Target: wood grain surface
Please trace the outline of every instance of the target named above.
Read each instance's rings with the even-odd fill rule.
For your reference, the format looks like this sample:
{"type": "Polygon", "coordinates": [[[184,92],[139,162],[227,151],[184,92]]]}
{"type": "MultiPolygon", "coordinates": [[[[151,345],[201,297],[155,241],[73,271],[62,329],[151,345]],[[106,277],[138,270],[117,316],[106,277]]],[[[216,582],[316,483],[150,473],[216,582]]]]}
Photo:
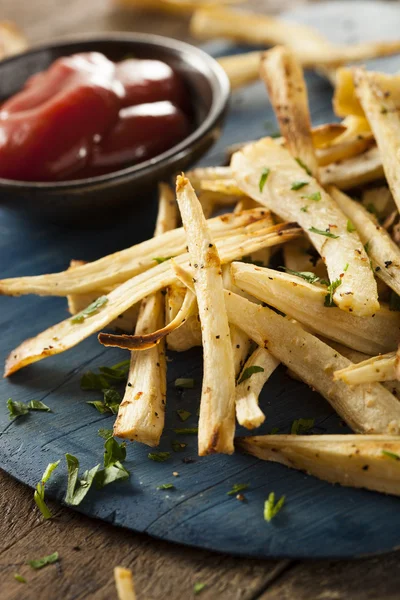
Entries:
{"type": "MultiPolygon", "coordinates": [[[[118,564],[133,569],[139,600],[183,600],[193,597],[193,585],[197,582],[205,583],[206,587],[199,597],[203,599],[282,600],[371,600],[399,598],[400,552],[352,562],[338,561],[309,562],[277,561],[264,561],[236,558],[185,548],[128,532],[53,505],[55,519],[45,522],[34,509],[32,491],[0,471],[0,596],[2,600],[83,600],[116,598],[112,568],[118,564]],[[36,572],[25,564],[27,560],[40,557],[58,550],[61,562],[36,572]],[[27,584],[18,583],[12,575],[17,572],[26,578],[27,584]]],[[[24,0],[1,0],[0,17],[16,21],[26,32],[30,42],[35,43],[72,33],[118,30],[148,31],[190,41],[186,19],[153,13],[133,12],[115,7],[107,0],[35,0],[29,3],[24,0]]],[[[291,0],[261,0],[253,4],[271,12],[288,9],[307,2],[291,0]]]]}

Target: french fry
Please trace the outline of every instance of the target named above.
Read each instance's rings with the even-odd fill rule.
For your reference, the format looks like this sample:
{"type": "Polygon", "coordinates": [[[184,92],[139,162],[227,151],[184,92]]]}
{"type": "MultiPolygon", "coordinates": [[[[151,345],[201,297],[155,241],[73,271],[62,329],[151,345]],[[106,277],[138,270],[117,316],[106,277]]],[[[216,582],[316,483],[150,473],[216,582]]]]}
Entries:
{"type": "Polygon", "coordinates": [[[368,255],[371,260],[373,269],[376,275],[384,281],[386,285],[392,289],[398,294],[400,294],[400,250],[385,229],[379,225],[375,217],[370,213],[359,203],[354,201],[342,192],[334,188],[329,188],[329,192],[349,219],[351,223],[356,229],[360,238],[364,245],[367,245],[368,255]]]}
{"type": "Polygon", "coordinates": [[[390,311],[386,305],[381,305],[381,310],[373,317],[357,317],[333,307],[325,306],[327,288],[316,283],[311,283],[295,275],[289,274],[238,262],[233,262],[231,269],[232,277],[235,284],[241,289],[262,301],[293,317],[312,331],[366,354],[372,355],[384,352],[392,351],[397,347],[397,343],[400,333],[400,312],[390,311]]]}
{"type": "Polygon", "coordinates": [[[273,372],[279,364],[279,360],[274,357],[263,347],[258,347],[251,355],[245,364],[239,378],[239,382],[236,388],[236,415],[238,423],[248,429],[253,429],[258,427],[265,421],[265,416],[259,406],[259,396],[265,384],[273,372]],[[251,374],[251,376],[241,381],[241,378],[248,373],[253,371],[254,367],[259,367],[263,371],[258,371],[251,374]]]}
{"type": "Polygon", "coordinates": [[[293,156],[297,157],[306,165],[313,176],[318,178],[318,165],[311,133],[311,123],[308,105],[307,91],[302,69],[294,54],[288,48],[277,46],[262,55],[260,67],[260,75],[266,86],[270,100],[277,118],[282,136],[286,139],[288,149],[293,156]]]}
{"type": "Polygon", "coordinates": [[[242,438],[236,440],[237,447],[246,452],[263,460],[277,462],[292,468],[298,469],[326,481],[347,486],[365,488],[389,494],[400,495],[400,466],[398,461],[400,454],[400,445],[399,438],[395,436],[381,435],[268,435],[242,438]]]}
{"type": "MultiPolygon", "coordinates": [[[[6,361],[5,376],[8,376],[27,365],[71,348],[89,336],[106,326],[126,310],[150,294],[168,286],[176,279],[169,260],[132,278],[119,286],[111,292],[103,299],[102,306],[91,315],[87,315],[83,322],[77,323],[69,318],[51,327],[33,338],[27,340],[11,353],[6,361]]],[[[299,229],[289,224],[280,224],[266,229],[224,238],[217,243],[218,252],[223,262],[228,262],[267,246],[283,243],[298,236],[299,229]]],[[[188,265],[189,259],[186,253],[175,258],[176,262],[182,265],[188,265]]]]}
{"type": "Polygon", "coordinates": [[[235,90],[259,79],[259,68],[261,56],[261,52],[257,51],[218,58],[219,63],[225,71],[230,81],[231,89],[235,90]]]}
{"type": "MultiPolygon", "coordinates": [[[[185,351],[193,347],[202,345],[201,328],[198,313],[196,309],[196,313],[188,317],[182,325],[169,333],[166,339],[169,350],[180,352],[185,351]]],[[[182,285],[180,281],[176,281],[166,289],[166,326],[175,320],[182,307],[184,301],[186,297],[186,286],[182,285]]]]}
{"type": "MultiPolygon", "coordinates": [[[[233,359],[235,378],[237,378],[245,362],[250,350],[251,342],[250,338],[247,335],[234,325],[229,325],[231,341],[233,359]]],[[[223,285],[224,289],[235,291],[235,293],[241,293],[239,289],[233,284],[230,272],[230,265],[224,265],[222,268],[223,285]]]]}
{"type": "Polygon", "coordinates": [[[398,141],[400,134],[400,119],[395,99],[391,97],[391,88],[385,85],[389,76],[383,77],[378,73],[368,72],[360,68],[353,70],[357,96],[373,131],[380,153],[386,178],[398,208],[400,207],[400,177],[399,173],[400,161],[398,154],[398,141]]]}
{"type": "Polygon", "coordinates": [[[189,179],[191,184],[194,188],[197,191],[201,190],[203,180],[213,181],[211,180],[221,180],[228,179],[228,180],[232,178],[232,172],[228,166],[215,166],[213,167],[199,167],[189,171],[186,173],[186,177],[189,179]]]}
{"type": "Polygon", "coordinates": [[[225,309],[221,264],[219,255],[194,191],[188,179],[183,176],[177,176],[177,201],[180,209],[182,221],[185,228],[194,277],[193,281],[196,294],[202,331],[204,373],[203,377],[199,423],[199,455],[205,455],[216,452],[231,454],[234,450],[233,441],[235,427],[234,410],[235,378],[232,349],[227,315],[225,309]]]}
{"type": "MultiPolygon", "coordinates": [[[[365,114],[364,109],[359,100],[356,93],[356,89],[354,83],[354,72],[352,68],[342,67],[336,70],[336,81],[333,102],[333,107],[336,114],[341,117],[345,117],[349,115],[359,117],[365,118],[365,114]]],[[[390,75],[383,73],[379,73],[379,79],[385,89],[391,98],[397,105],[400,101],[400,75],[390,75]]]]}
{"type": "Polygon", "coordinates": [[[136,596],[134,588],[134,584],[131,570],[121,567],[114,567],[114,575],[117,592],[118,596],[118,600],[136,600],[136,596]]]}
{"type": "Polygon", "coordinates": [[[321,167],[319,172],[321,184],[325,186],[334,185],[343,190],[347,190],[364,184],[377,181],[383,179],[384,173],[380,153],[377,147],[373,147],[359,155],[347,159],[338,163],[332,163],[324,167],[321,167]]]}
{"type": "Polygon", "coordinates": [[[391,55],[400,51],[400,42],[367,42],[356,44],[339,46],[331,43],[312,28],[296,23],[289,23],[278,18],[260,14],[215,7],[211,9],[201,9],[195,12],[191,21],[190,28],[192,35],[200,39],[224,38],[239,42],[266,46],[285,45],[295,52],[298,59],[303,66],[308,68],[325,67],[337,67],[346,63],[366,60],[373,57],[391,55]]]}
{"type": "Polygon", "coordinates": [[[0,22],[0,59],[9,56],[17,54],[27,49],[28,45],[27,39],[20,29],[12,22],[4,20],[0,22]]]}
{"type": "MultiPolygon", "coordinates": [[[[179,228],[143,242],[124,250],[104,257],[96,261],[84,264],[74,269],[54,274],[29,277],[12,278],[0,281],[0,294],[9,295],[33,294],[63,296],[77,293],[82,294],[102,291],[108,287],[122,283],[134,276],[156,267],[158,261],[173,256],[180,255],[186,251],[186,242],[183,228],[179,228]]],[[[246,231],[247,226],[265,218],[266,214],[265,208],[258,208],[239,214],[226,214],[211,219],[209,223],[210,230],[217,240],[246,231]]]]}
{"type": "Polygon", "coordinates": [[[396,372],[398,360],[396,356],[396,351],[382,355],[375,356],[357,364],[351,365],[348,367],[334,372],[334,379],[343,381],[349,385],[357,385],[361,383],[392,381],[397,377],[396,372]]]}
{"type": "Polygon", "coordinates": [[[148,11],[159,11],[174,15],[182,15],[191,14],[200,7],[211,8],[216,5],[235,4],[240,0],[213,0],[211,3],[211,0],[114,0],[118,5],[128,8],[138,9],[142,8],[148,11]]]}
{"type": "Polygon", "coordinates": [[[242,329],[259,345],[268,349],[270,353],[293,371],[297,376],[327,399],[339,415],[356,433],[377,433],[400,434],[400,403],[388,390],[378,383],[364,384],[349,387],[343,382],[333,380],[333,372],[351,365],[350,361],[326,344],[297,324],[267,308],[255,304],[231,292],[225,291],[225,302],[229,321],[242,329]]]}
{"type": "MultiPolygon", "coordinates": [[[[166,364],[164,343],[160,342],[157,346],[138,353],[132,352],[128,380],[123,399],[119,407],[118,413],[114,426],[114,435],[129,440],[141,442],[150,446],[157,446],[163,430],[166,399],[166,364]]],[[[139,314],[136,330],[136,334],[145,333],[161,327],[164,322],[164,301],[161,292],[156,292],[143,300],[139,314]]]]}
{"type": "Polygon", "coordinates": [[[217,192],[230,197],[235,196],[243,197],[243,192],[238,188],[235,180],[231,179],[223,179],[221,180],[202,180],[201,185],[201,189],[209,191],[217,192]]]}
{"type": "Polygon", "coordinates": [[[183,302],[180,309],[174,318],[167,324],[156,330],[150,329],[150,331],[145,333],[135,333],[135,335],[121,335],[104,333],[100,333],[98,337],[100,343],[107,347],[117,347],[125,349],[141,351],[146,350],[155,346],[168,335],[183,325],[190,316],[197,312],[197,306],[195,296],[189,291],[187,291],[183,302]]]}
{"type": "MultiPolygon", "coordinates": [[[[157,446],[164,428],[165,416],[166,392],[167,383],[166,379],[167,371],[164,342],[160,339],[158,346],[150,348],[139,355],[132,351],[127,383],[114,425],[114,436],[144,443],[150,446],[157,446]]],[[[135,330],[136,336],[143,336],[165,325],[165,309],[164,300],[160,290],[142,300],[135,330]]],[[[164,184],[160,184],[158,211],[154,237],[161,235],[177,227],[177,205],[171,189],[164,184]]]]}
{"type": "Polygon", "coordinates": [[[319,184],[298,164],[284,148],[276,146],[272,140],[267,138],[246,147],[240,152],[234,154],[231,161],[231,167],[240,188],[249,196],[264,204],[281,218],[297,221],[325,262],[331,282],[340,282],[333,295],[333,299],[339,308],[349,311],[358,316],[367,316],[375,313],[379,308],[376,284],[367,255],[359,238],[355,233],[349,233],[347,229],[347,219],[338,206],[319,184]],[[299,183],[303,187],[294,189],[299,183]]]}

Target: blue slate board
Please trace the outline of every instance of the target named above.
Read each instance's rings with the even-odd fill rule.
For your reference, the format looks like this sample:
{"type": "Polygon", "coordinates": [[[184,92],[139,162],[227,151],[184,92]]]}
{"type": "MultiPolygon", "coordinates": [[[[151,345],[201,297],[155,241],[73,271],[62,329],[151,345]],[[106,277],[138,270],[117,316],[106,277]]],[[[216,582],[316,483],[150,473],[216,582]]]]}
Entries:
{"type": "MultiPolygon", "coordinates": [[[[282,466],[262,462],[244,455],[196,457],[196,436],[181,437],[188,445],[183,453],[174,453],[166,463],[156,463],[147,458],[148,448],[140,444],[129,445],[126,466],[132,473],[130,481],[113,484],[99,492],[90,493],[78,509],[88,515],[170,541],[236,554],[264,557],[351,557],[390,550],[400,545],[400,500],[370,492],[333,486],[282,466]],[[286,495],[286,505],[270,525],[263,520],[263,504],[270,491],[286,495]],[[226,494],[235,483],[250,483],[245,504],[226,494]],[[176,490],[158,491],[156,486],[171,482],[175,484],[176,490]],[[180,472],[178,479],[171,476],[174,471],[180,472]],[[190,457],[194,462],[183,462],[190,457]]],[[[0,384],[0,467],[32,487],[38,482],[47,464],[60,458],[67,452],[79,457],[83,470],[102,461],[103,441],[97,434],[98,428],[112,428],[113,418],[100,414],[85,401],[99,398],[96,392],[82,392],[78,383],[83,372],[124,360],[128,356],[122,351],[102,348],[94,336],[72,350],[27,368],[0,384]],[[14,422],[9,422],[5,402],[8,397],[23,401],[42,399],[52,408],[52,413],[33,413],[14,422]]],[[[148,204],[141,214],[136,213],[124,223],[104,231],[69,231],[43,225],[33,225],[0,209],[0,277],[56,271],[66,267],[71,257],[90,260],[132,244],[151,235],[156,206],[148,204]]],[[[326,402],[304,385],[289,378],[281,366],[275,373],[263,392],[260,402],[268,418],[260,433],[279,427],[280,432],[289,432],[292,421],[297,418],[315,418],[314,433],[342,433],[348,431],[326,402]]],[[[24,339],[66,317],[65,299],[31,297],[13,298],[1,297],[0,302],[0,359],[24,339]]],[[[222,138],[202,163],[213,164],[223,161],[223,149],[228,144],[261,136],[275,129],[272,112],[261,84],[256,84],[235,94],[222,138]]],[[[184,408],[193,414],[185,426],[195,426],[201,386],[201,351],[194,349],[184,355],[170,354],[168,378],[167,422],[160,449],[171,451],[171,440],[178,438],[171,428],[182,426],[175,410],[184,408]],[[178,392],[174,387],[174,379],[184,376],[194,377],[195,389],[178,392]]],[[[311,74],[307,77],[313,121],[316,125],[333,118],[330,106],[331,88],[323,79],[311,74]]],[[[48,495],[63,501],[66,487],[65,460],[48,486],[48,495]]],[[[381,5],[380,17],[399,31],[400,9],[392,7],[385,12],[381,5]]],[[[354,19],[354,3],[336,3],[341,18],[354,19]]],[[[210,45],[212,53],[226,52],[226,46],[210,45]]],[[[307,15],[316,13],[299,13],[295,17],[307,21],[307,15]]],[[[396,67],[392,58],[389,70],[396,67]]],[[[323,23],[320,14],[315,23],[323,23]]]]}

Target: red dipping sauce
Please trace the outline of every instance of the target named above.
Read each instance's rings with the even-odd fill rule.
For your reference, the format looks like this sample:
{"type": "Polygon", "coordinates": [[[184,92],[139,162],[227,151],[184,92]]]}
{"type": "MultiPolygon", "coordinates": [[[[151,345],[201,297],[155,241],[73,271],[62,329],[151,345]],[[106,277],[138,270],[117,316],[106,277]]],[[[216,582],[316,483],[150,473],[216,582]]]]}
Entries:
{"type": "Polygon", "coordinates": [[[5,101],[0,108],[0,178],[24,181],[57,181],[83,178],[108,173],[150,159],[174,146],[190,133],[190,127],[188,94],[182,79],[170,66],[158,60],[128,59],[115,64],[102,54],[91,52],[58,59],[47,70],[28,79],[22,91],[5,101]]]}

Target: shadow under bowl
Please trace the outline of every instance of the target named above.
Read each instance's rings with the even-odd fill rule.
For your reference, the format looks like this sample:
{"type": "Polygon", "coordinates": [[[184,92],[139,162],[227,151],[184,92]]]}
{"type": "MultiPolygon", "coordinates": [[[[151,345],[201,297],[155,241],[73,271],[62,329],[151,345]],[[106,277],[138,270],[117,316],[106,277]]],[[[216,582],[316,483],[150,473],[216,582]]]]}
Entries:
{"type": "Polygon", "coordinates": [[[213,58],[198,48],[173,39],[155,35],[134,33],[130,34],[116,33],[102,36],[91,35],[38,47],[0,62],[0,102],[19,91],[30,76],[46,69],[58,58],[76,53],[93,51],[102,53],[115,62],[128,57],[158,59],[168,64],[180,74],[185,81],[190,98],[195,126],[191,134],[179,143],[156,157],[135,165],[103,175],[89,178],[49,183],[35,182],[24,182],[0,178],[0,206],[27,214],[29,218],[44,219],[56,223],[86,227],[127,212],[134,213],[139,204],[149,201],[159,181],[168,180],[176,173],[187,168],[199,159],[219,137],[223,118],[228,104],[230,89],[228,78],[223,70],[213,58]]]}

